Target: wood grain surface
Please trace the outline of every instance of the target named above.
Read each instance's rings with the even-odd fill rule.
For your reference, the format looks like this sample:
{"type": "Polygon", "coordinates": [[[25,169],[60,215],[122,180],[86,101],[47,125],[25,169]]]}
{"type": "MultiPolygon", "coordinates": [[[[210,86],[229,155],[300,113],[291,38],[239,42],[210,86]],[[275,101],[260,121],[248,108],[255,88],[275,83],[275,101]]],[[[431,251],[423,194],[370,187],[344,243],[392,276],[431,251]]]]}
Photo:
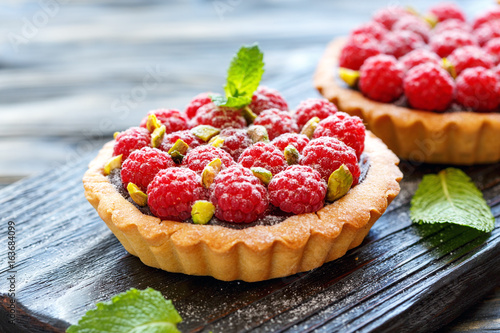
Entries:
{"type": "MultiPolygon", "coordinates": [[[[185,331],[291,331],[387,331],[403,327],[426,331],[435,330],[458,316],[443,332],[476,332],[500,330],[500,288],[483,295],[498,284],[500,165],[464,168],[484,192],[497,217],[497,228],[490,235],[479,235],[451,227],[431,229],[410,225],[408,218],[408,203],[422,174],[439,170],[445,166],[403,164],[406,177],[402,184],[403,190],[386,215],[377,223],[361,247],[350,252],[343,258],[310,273],[256,284],[218,282],[212,279],[171,274],[146,267],[136,258],[128,255],[83,197],[81,179],[87,162],[114,132],[136,124],[148,110],[160,107],[183,108],[194,95],[203,91],[220,91],[229,61],[241,44],[258,42],[265,53],[266,71],[262,83],[281,90],[293,109],[302,99],[319,96],[312,86],[312,74],[327,42],[369,19],[372,12],[385,5],[387,1],[207,1],[27,1],[8,0],[0,4],[0,188],[0,220],[2,228],[2,244],[6,244],[7,221],[16,222],[18,242],[17,283],[18,326],[7,325],[8,298],[2,297],[1,332],[61,332],[95,304],[129,288],[154,287],[173,300],[185,321],[179,326],[185,331]]],[[[493,0],[469,1],[457,1],[471,17],[494,4],[493,0]]],[[[6,245],[1,248],[0,292],[6,295],[6,245]]],[[[409,3],[422,11],[436,1],[409,3]]]]}

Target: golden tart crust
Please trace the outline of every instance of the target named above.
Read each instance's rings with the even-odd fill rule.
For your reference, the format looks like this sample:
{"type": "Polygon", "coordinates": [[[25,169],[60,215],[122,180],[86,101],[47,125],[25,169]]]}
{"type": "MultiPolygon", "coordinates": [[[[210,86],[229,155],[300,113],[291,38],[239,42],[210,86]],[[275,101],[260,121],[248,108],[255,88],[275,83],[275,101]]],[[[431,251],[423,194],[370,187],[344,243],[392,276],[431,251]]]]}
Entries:
{"type": "Polygon", "coordinates": [[[329,44],[318,65],[314,77],[314,85],[324,97],[338,105],[339,109],[362,118],[372,132],[380,138],[401,158],[419,162],[438,163],[446,163],[464,165],[487,163],[492,163],[500,161],[500,113],[488,113],[460,112],[438,113],[411,109],[390,104],[377,102],[364,97],[361,92],[345,87],[337,82],[338,59],[346,38],[337,38],[329,44]]]}
{"type": "Polygon", "coordinates": [[[400,161],[380,140],[367,131],[365,152],[369,157],[370,166],[363,182],[351,189],[346,196],[314,213],[292,216],[280,223],[269,226],[260,225],[241,229],[235,229],[213,225],[202,225],[162,220],[142,213],[122,196],[103,173],[103,167],[112,155],[114,141],[107,143],[91,163],[83,179],[86,197],[128,252],[140,258],[146,265],[172,272],[178,272],[193,275],[208,275],[224,281],[234,280],[257,281],[286,276],[318,267],[324,263],[342,257],[347,250],[359,246],[376,220],[383,214],[389,204],[400,191],[399,183],[402,175],[397,165],[400,161]]]}

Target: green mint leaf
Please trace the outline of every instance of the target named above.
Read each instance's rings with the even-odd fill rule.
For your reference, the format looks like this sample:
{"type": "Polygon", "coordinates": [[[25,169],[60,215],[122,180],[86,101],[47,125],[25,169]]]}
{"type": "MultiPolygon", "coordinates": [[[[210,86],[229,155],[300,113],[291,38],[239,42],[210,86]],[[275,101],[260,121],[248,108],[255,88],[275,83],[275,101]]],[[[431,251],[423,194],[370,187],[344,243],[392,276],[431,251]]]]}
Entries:
{"type": "Polygon", "coordinates": [[[461,170],[453,168],[447,168],[436,175],[432,174],[424,176],[411,202],[410,215],[413,222],[418,223],[450,223],[462,225],[477,229],[488,233],[494,229],[495,221],[491,211],[478,188],[473,183],[469,177],[461,170]]]}
{"type": "Polygon", "coordinates": [[[237,109],[243,108],[245,106],[251,103],[251,97],[242,96],[238,97],[211,96],[212,101],[215,105],[220,106],[229,107],[237,109]]]}
{"type": "Polygon", "coordinates": [[[176,333],[180,332],[176,326],[182,319],[170,301],[165,299],[161,293],[149,287],[143,291],[132,288],[126,292],[113,297],[110,302],[100,303],[96,303],[97,309],[89,310],[80,320],[77,325],[73,325],[68,328],[67,333],[176,333]]]}
{"type": "Polygon", "coordinates": [[[228,72],[227,81],[224,87],[225,94],[228,99],[226,104],[223,106],[242,107],[250,103],[253,94],[259,85],[261,79],[264,72],[263,54],[257,45],[253,45],[251,46],[243,46],[232,60],[228,72]],[[236,98],[236,100],[232,100],[232,98],[236,98]],[[241,103],[247,103],[242,105],[241,103]]]}

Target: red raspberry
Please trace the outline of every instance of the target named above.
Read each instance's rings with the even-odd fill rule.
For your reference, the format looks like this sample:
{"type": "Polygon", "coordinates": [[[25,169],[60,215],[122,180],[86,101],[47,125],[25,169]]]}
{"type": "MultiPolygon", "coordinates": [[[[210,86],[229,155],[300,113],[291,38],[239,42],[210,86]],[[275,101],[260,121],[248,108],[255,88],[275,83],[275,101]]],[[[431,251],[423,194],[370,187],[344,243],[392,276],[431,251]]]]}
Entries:
{"type": "Polygon", "coordinates": [[[194,127],[200,125],[209,125],[220,129],[229,128],[243,128],[247,126],[246,121],[242,115],[240,111],[232,108],[224,107],[219,107],[212,103],[209,103],[199,108],[197,113],[195,117],[191,119],[191,125],[194,127]]]}
{"type": "Polygon", "coordinates": [[[473,45],[477,45],[476,39],[470,34],[466,32],[458,30],[448,30],[438,34],[434,35],[430,38],[429,45],[430,49],[441,57],[446,57],[450,54],[456,49],[464,46],[473,45]]]}
{"type": "Polygon", "coordinates": [[[259,114],[255,120],[253,124],[256,125],[260,125],[264,126],[267,130],[268,135],[270,140],[271,140],[280,135],[286,133],[293,132],[298,133],[299,129],[295,120],[289,112],[278,110],[280,109],[268,109],[259,114]]]}
{"type": "Polygon", "coordinates": [[[467,23],[457,19],[450,19],[438,23],[432,30],[432,34],[435,35],[439,34],[445,31],[452,30],[459,30],[464,32],[471,33],[472,31],[472,27],[467,23]]]}
{"type": "Polygon", "coordinates": [[[284,111],[288,111],[288,104],[278,91],[274,89],[269,88],[265,86],[259,86],[252,96],[252,101],[249,105],[249,107],[257,116],[263,111],[268,109],[275,108],[284,111]]]}
{"type": "Polygon", "coordinates": [[[268,187],[270,200],[273,205],[280,208],[283,211],[295,214],[301,214],[314,212],[322,208],[324,204],[324,200],[327,189],[327,185],[318,172],[307,166],[298,165],[288,166],[286,170],[273,177],[268,187]]]}
{"type": "Polygon", "coordinates": [[[122,160],[126,159],[132,151],[145,147],[150,145],[151,139],[150,132],[146,129],[142,127],[132,127],[120,133],[119,133],[115,139],[114,150],[113,155],[116,156],[122,154],[122,160]]]}
{"type": "Polygon", "coordinates": [[[498,65],[491,69],[491,70],[497,77],[500,82],[500,64],[498,65]]]}
{"type": "Polygon", "coordinates": [[[220,148],[224,150],[230,154],[233,158],[236,161],[244,150],[252,145],[253,141],[249,137],[246,130],[240,129],[227,128],[227,129],[222,130],[218,137],[224,138],[224,143],[220,148]]]}
{"type": "Polygon", "coordinates": [[[273,145],[268,143],[258,142],[257,143],[243,151],[238,160],[238,161],[242,166],[247,168],[256,167],[260,167],[264,168],[269,171],[274,175],[284,170],[287,166],[287,162],[285,158],[284,153],[280,149],[273,145]]]}
{"type": "Polygon", "coordinates": [[[186,167],[194,171],[199,174],[201,174],[206,165],[212,161],[217,158],[221,159],[223,167],[228,167],[236,163],[231,156],[225,151],[219,148],[214,147],[210,145],[203,145],[193,149],[189,151],[183,159],[182,164],[183,167],[186,167]]]}
{"type": "Polygon", "coordinates": [[[450,74],[438,65],[430,63],[425,63],[412,68],[408,71],[404,79],[404,90],[410,104],[413,108],[425,110],[441,111],[445,111],[449,106],[453,100],[455,93],[455,84],[450,74]]]}
{"type": "Polygon", "coordinates": [[[321,120],[326,118],[331,115],[335,114],[338,110],[335,104],[332,103],[326,99],[320,98],[311,98],[301,101],[294,113],[295,118],[297,122],[297,124],[301,129],[312,117],[317,117],[321,120]]]}
{"type": "Polygon", "coordinates": [[[123,186],[126,188],[129,182],[131,182],[140,187],[142,191],[146,191],[149,184],[160,170],[176,166],[170,155],[156,148],[145,147],[141,149],[132,152],[122,165],[121,175],[123,186]]]}
{"type": "Polygon", "coordinates": [[[495,110],[499,106],[500,98],[499,80],[493,71],[480,67],[475,67],[466,69],[456,78],[457,94],[457,101],[466,107],[472,108],[476,111],[483,112],[490,112],[495,110]]]}
{"type": "MultiPolygon", "coordinates": [[[[184,113],[178,110],[174,109],[159,109],[148,112],[148,115],[153,114],[155,114],[157,118],[166,128],[166,133],[172,133],[178,131],[189,129],[188,120],[184,113]]],[[[148,116],[147,116],[142,119],[140,126],[146,128],[147,120],[148,116]]]]}
{"type": "Polygon", "coordinates": [[[366,60],[366,61],[360,69],[360,76],[359,87],[363,94],[374,100],[387,103],[391,102],[399,98],[403,92],[403,78],[404,72],[402,67],[394,57],[389,55],[377,55],[366,60]]]}
{"type": "Polygon", "coordinates": [[[192,149],[204,144],[204,141],[193,135],[190,130],[181,131],[175,132],[165,135],[159,149],[164,150],[162,151],[168,152],[179,138],[189,145],[189,149],[192,149]]]}
{"type": "Polygon", "coordinates": [[[455,19],[463,22],[467,21],[465,15],[459,7],[455,4],[451,2],[443,2],[433,6],[429,9],[429,13],[436,17],[439,22],[444,21],[451,19],[455,19]]]}
{"type": "Polygon", "coordinates": [[[487,52],[493,57],[495,64],[499,64],[500,62],[500,38],[494,38],[486,43],[484,47],[483,47],[486,52],[487,52]]]}
{"type": "Polygon", "coordinates": [[[319,122],[318,126],[314,132],[314,138],[327,137],[333,137],[338,139],[355,150],[358,160],[364,150],[365,132],[365,127],[361,119],[356,116],[351,116],[344,112],[337,112],[337,113],[319,122]]]}
{"type": "Polygon", "coordinates": [[[500,19],[494,21],[486,23],[482,25],[473,32],[473,33],[477,40],[479,44],[479,45],[483,46],[489,41],[495,38],[496,38],[500,37],[500,19]]]}
{"type": "Polygon", "coordinates": [[[381,41],[385,35],[389,30],[386,29],[385,26],[377,22],[373,21],[369,21],[369,22],[363,24],[351,31],[350,36],[359,35],[363,35],[368,36],[378,41],[381,41]]]}
{"type": "Polygon", "coordinates": [[[500,7],[496,7],[496,8],[491,9],[480,15],[475,19],[473,24],[473,28],[476,29],[483,25],[484,24],[495,20],[499,20],[500,18],[500,7]]]}
{"type": "Polygon", "coordinates": [[[185,112],[187,117],[190,119],[194,117],[200,107],[205,105],[211,103],[212,101],[209,95],[219,95],[208,92],[204,92],[197,95],[192,99],[186,107],[185,112]]]}
{"type": "Polygon", "coordinates": [[[297,149],[299,153],[301,153],[310,140],[306,135],[295,133],[285,133],[275,138],[271,143],[279,149],[282,153],[288,145],[292,145],[297,149]]]}
{"type": "Polygon", "coordinates": [[[423,47],[425,43],[421,36],[411,31],[400,30],[390,32],[386,35],[382,42],[382,49],[385,54],[393,55],[397,58],[399,58],[411,51],[423,47]]]}
{"type": "Polygon", "coordinates": [[[406,10],[402,7],[398,6],[388,6],[390,7],[383,8],[376,11],[373,16],[373,21],[383,24],[387,29],[391,30],[394,24],[403,16],[412,15],[406,10]]]}
{"type": "Polygon", "coordinates": [[[237,164],[219,172],[210,188],[211,192],[210,200],[216,207],[215,216],[220,219],[225,221],[239,223],[251,223],[264,215],[269,205],[268,193],[266,189],[258,178],[256,178],[250,170],[237,164]]]}
{"type": "Polygon", "coordinates": [[[494,65],[494,58],[484,50],[476,46],[466,46],[455,50],[452,52],[448,58],[449,61],[454,65],[457,75],[461,73],[464,69],[468,68],[477,67],[492,68],[494,65]]]}
{"type": "Polygon", "coordinates": [[[404,56],[399,59],[399,61],[403,66],[406,71],[414,67],[423,63],[432,63],[437,65],[441,65],[441,58],[435,53],[426,49],[418,49],[412,51],[408,53],[404,56]]]}
{"type": "Polygon", "coordinates": [[[344,46],[341,51],[339,59],[339,66],[341,67],[348,68],[354,70],[358,70],[367,58],[381,53],[380,48],[376,40],[366,35],[354,35],[349,38],[344,46]]]}
{"type": "Polygon", "coordinates": [[[423,42],[428,42],[431,30],[431,29],[428,23],[419,17],[415,16],[406,15],[397,21],[393,26],[393,31],[403,30],[410,31],[419,35],[425,41],[423,42]]]}
{"type": "Polygon", "coordinates": [[[323,137],[312,140],[304,149],[300,160],[300,164],[309,166],[319,172],[324,180],[328,181],[329,176],[343,164],[349,169],[353,176],[353,185],[357,185],[360,174],[360,169],[355,151],[340,140],[330,137],[323,137]]]}
{"type": "Polygon", "coordinates": [[[193,204],[198,200],[205,200],[205,191],[201,184],[201,179],[196,173],[189,169],[183,168],[168,168],[158,172],[148,187],[147,193],[148,197],[148,206],[153,214],[163,220],[169,220],[182,221],[190,218],[193,204]]]}

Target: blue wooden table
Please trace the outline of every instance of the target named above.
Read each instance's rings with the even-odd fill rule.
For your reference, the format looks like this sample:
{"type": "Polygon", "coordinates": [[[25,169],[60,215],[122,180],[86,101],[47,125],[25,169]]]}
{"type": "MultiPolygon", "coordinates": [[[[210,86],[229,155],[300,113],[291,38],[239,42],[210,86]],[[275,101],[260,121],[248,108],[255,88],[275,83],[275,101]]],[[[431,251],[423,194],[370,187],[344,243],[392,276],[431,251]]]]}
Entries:
{"type": "MultiPolygon", "coordinates": [[[[9,191],[9,184],[50,169],[64,170],[64,165],[87,158],[112,137],[112,133],[136,124],[148,110],[162,107],[182,109],[195,94],[205,91],[221,91],[227,66],[235,51],[243,44],[258,42],[265,55],[266,70],[262,83],[280,90],[293,108],[304,98],[319,96],[312,86],[312,74],[327,43],[336,36],[346,35],[353,27],[368,20],[375,10],[385,5],[388,1],[243,1],[239,0],[189,1],[132,0],[120,1],[21,1],[11,0],[0,3],[0,186],[9,191]]],[[[449,332],[500,330],[500,289],[498,288],[442,330],[449,332]]],[[[458,1],[470,17],[495,4],[492,0],[458,1]]],[[[426,0],[408,4],[422,11],[435,1],[426,0]]]]}

